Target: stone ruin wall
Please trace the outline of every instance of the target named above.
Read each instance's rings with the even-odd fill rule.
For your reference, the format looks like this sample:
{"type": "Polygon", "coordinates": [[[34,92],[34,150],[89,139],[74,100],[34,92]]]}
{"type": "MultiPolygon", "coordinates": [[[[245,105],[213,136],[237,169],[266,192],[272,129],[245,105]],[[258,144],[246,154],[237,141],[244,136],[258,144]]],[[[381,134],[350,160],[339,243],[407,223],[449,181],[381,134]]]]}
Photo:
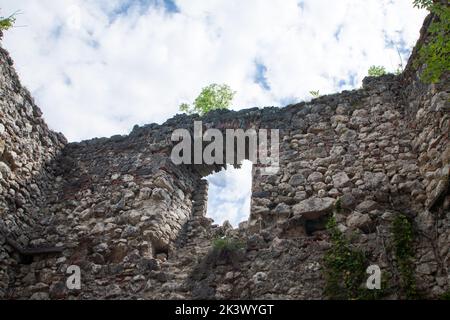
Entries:
{"type": "Polygon", "coordinates": [[[64,299],[115,298],[262,298],[323,299],[322,255],[331,246],[323,225],[333,213],[342,232],[357,235],[354,245],[369,253],[370,260],[386,271],[392,266],[382,244],[391,240],[389,226],[393,216],[402,212],[414,218],[421,232],[415,247],[416,272],[419,285],[430,297],[437,297],[449,288],[450,218],[448,184],[450,155],[449,138],[449,93],[448,78],[439,85],[423,85],[410,63],[403,75],[365,78],[362,89],[321,97],[310,102],[285,107],[213,112],[200,119],[195,116],[178,115],[162,125],[153,124],[136,128],[128,135],[67,144],[63,136],[49,131],[27,90],[20,85],[7,52],[1,49],[0,168],[0,298],[64,299]],[[206,217],[207,183],[201,179],[223,166],[174,166],[169,157],[173,143],[170,139],[173,130],[183,128],[192,129],[194,120],[202,120],[205,128],[280,129],[280,171],[274,176],[261,176],[255,168],[253,179],[251,213],[248,221],[234,231],[229,225],[217,226],[206,217]],[[225,234],[240,237],[246,244],[245,257],[239,271],[223,264],[213,268],[204,262],[214,237],[225,234]],[[65,284],[67,266],[80,265],[83,277],[82,291],[68,291],[65,284]],[[27,249],[57,247],[51,252],[27,254],[27,249]],[[335,212],[337,198],[341,203],[344,212],[335,212]]]}
{"type": "Polygon", "coordinates": [[[51,182],[54,178],[52,163],[54,158],[67,142],[64,137],[49,130],[42,117],[42,113],[35,103],[29,92],[21,85],[14,69],[12,60],[4,49],[0,48],[0,218],[0,298],[4,297],[12,275],[12,269],[17,259],[5,246],[6,234],[15,239],[20,243],[27,244],[41,231],[37,227],[39,220],[45,218],[38,209],[41,205],[44,196],[50,193],[53,186],[51,182]]]}

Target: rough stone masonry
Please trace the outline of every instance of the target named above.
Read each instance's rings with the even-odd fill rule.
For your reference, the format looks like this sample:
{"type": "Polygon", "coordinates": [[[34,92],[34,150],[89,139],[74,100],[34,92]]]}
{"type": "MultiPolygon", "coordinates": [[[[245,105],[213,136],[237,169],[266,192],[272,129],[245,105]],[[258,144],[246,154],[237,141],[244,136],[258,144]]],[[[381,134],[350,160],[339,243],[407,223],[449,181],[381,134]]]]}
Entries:
{"type": "MultiPolygon", "coordinates": [[[[321,97],[309,102],[284,107],[212,112],[203,117],[178,115],[161,125],[153,124],[134,128],[130,134],[68,144],[63,135],[49,130],[30,94],[20,83],[8,53],[0,48],[0,299],[196,299],[200,298],[231,299],[324,299],[323,255],[331,246],[324,224],[333,215],[342,234],[351,236],[352,245],[364,251],[371,263],[379,265],[382,271],[392,271],[392,258],[386,248],[393,241],[389,225],[397,214],[405,214],[415,221],[417,236],[414,241],[414,274],[419,288],[427,298],[437,298],[449,290],[450,224],[449,170],[450,166],[449,125],[449,76],[436,85],[426,85],[420,81],[412,62],[417,52],[416,48],[405,71],[399,76],[390,75],[365,79],[361,89],[321,97]],[[193,130],[194,120],[202,120],[205,128],[227,129],[272,128],[280,130],[280,170],[276,175],[263,176],[256,167],[253,173],[251,212],[248,221],[234,229],[227,223],[219,227],[205,217],[208,187],[204,177],[224,166],[192,165],[174,165],[170,159],[172,130],[183,128],[193,130]],[[238,264],[211,260],[211,241],[222,235],[238,238],[245,243],[238,264]],[[81,267],[81,290],[68,290],[66,269],[72,265],[81,267]],[[342,210],[336,210],[337,200],[342,210]]],[[[420,44],[427,40],[428,17],[421,32],[420,44]]],[[[402,298],[394,292],[385,298],[402,298]]]]}

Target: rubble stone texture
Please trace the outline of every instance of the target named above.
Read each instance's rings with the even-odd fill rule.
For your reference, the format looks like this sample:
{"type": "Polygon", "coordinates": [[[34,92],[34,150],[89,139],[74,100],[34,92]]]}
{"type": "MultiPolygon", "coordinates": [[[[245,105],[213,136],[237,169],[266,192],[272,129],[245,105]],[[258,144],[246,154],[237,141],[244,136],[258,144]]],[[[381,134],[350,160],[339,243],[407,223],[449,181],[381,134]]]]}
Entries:
{"type": "MultiPolygon", "coordinates": [[[[392,240],[389,223],[400,213],[413,217],[419,232],[415,242],[415,275],[419,287],[430,298],[436,298],[449,290],[450,224],[449,172],[450,166],[449,125],[449,78],[436,85],[427,85],[420,82],[411,62],[401,76],[388,75],[377,78],[366,78],[361,89],[322,97],[287,107],[212,112],[203,117],[178,115],[161,125],[153,124],[134,128],[130,134],[68,144],[63,135],[50,131],[28,91],[20,84],[11,59],[5,49],[0,49],[0,299],[226,299],[325,299],[322,255],[331,247],[325,227],[326,220],[334,215],[340,231],[352,236],[354,246],[366,252],[371,262],[380,266],[383,271],[393,271],[388,247],[392,240]],[[206,176],[224,167],[219,165],[174,165],[170,159],[172,130],[183,128],[193,131],[193,120],[202,120],[204,128],[280,129],[280,171],[275,175],[261,175],[259,166],[254,166],[250,218],[236,230],[227,223],[219,227],[205,217],[208,192],[206,176]],[[211,240],[224,235],[240,239],[245,245],[234,263],[212,256],[211,240]],[[81,290],[68,290],[66,269],[72,265],[81,267],[81,290]]],[[[426,41],[426,21],[419,42],[426,41]]],[[[400,298],[394,293],[389,298],[400,298]]]]}

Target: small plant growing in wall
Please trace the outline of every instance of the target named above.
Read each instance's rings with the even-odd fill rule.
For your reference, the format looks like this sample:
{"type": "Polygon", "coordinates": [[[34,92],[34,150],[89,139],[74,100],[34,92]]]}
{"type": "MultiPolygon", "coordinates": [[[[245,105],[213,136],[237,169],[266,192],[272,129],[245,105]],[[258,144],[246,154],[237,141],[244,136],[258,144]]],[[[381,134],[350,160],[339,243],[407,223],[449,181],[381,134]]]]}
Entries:
{"type": "Polygon", "coordinates": [[[394,74],[398,76],[399,75],[403,72],[403,68],[400,66],[395,70],[394,74]]]}
{"type": "Polygon", "coordinates": [[[223,236],[225,237],[221,237],[214,239],[212,244],[214,250],[223,251],[236,251],[241,249],[244,247],[243,243],[236,239],[229,237],[223,236]]]}
{"type": "Polygon", "coordinates": [[[192,105],[183,102],[180,106],[180,111],[184,112],[188,114],[192,114],[197,113],[202,116],[209,112],[213,110],[222,109],[228,109],[236,93],[228,85],[224,84],[212,84],[208,86],[203,88],[201,92],[192,105]]]}
{"type": "Polygon", "coordinates": [[[223,236],[225,237],[220,237],[213,240],[212,245],[213,250],[212,253],[216,260],[216,265],[221,263],[226,264],[232,264],[236,269],[241,257],[241,251],[244,247],[244,244],[240,241],[234,238],[223,236]]]}
{"type": "Polygon", "coordinates": [[[310,91],[311,96],[314,98],[316,98],[320,97],[320,91],[318,90],[314,90],[310,91]]]}
{"type": "Polygon", "coordinates": [[[13,27],[16,20],[16,18],[17,12],[7,17],[0,16],[0,31],[5,31],[13,27]]]}
{"type": "Polygon", "coordinates": [[[373,77],[379,77],[387,74],[385,67],[381,66],[376,66],[374,65],[370,67],[368,71],[368,76],[373,77]]]}

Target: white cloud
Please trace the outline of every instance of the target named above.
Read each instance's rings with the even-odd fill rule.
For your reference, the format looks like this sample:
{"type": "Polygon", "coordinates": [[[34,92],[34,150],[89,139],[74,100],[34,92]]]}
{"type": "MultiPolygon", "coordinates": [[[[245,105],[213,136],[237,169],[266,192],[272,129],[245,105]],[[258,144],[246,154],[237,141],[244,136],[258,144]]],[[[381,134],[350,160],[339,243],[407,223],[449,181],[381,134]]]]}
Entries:
{"type": "Polygon", "coordinates": [[[239,223],[248,219],[250,212],[250,203],[252,180],[252,162],[245,160],[240,168],[236,169],[229,165],[226,170],[210,175],[207,179],[209,183],[208,202],[208,209],[207,216],[213,218],[215,222],[220,224],[227,220],[234,226],[237,226],[239,223]]]}

